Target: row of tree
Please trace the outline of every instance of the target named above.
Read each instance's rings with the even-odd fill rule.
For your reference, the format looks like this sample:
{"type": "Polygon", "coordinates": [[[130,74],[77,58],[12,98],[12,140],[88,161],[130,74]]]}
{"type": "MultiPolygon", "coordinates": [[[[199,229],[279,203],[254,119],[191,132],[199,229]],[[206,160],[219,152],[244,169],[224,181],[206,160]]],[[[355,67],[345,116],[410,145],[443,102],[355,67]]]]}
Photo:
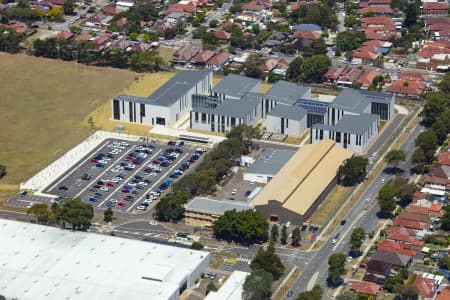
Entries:
{"type": "Polygon", "coordinates": [[[64,229],[69,224],[73,230],[87,230],[90,226],[94,214],[92,205],[83,202],[78,198],[66,200],[60,204],[54,202],[50,208],[45,204],[35,204],[27,210],[27,214],[34,215],[36,218],[38,223],[43,224],[53,224],[55,223],[61,225],[64,229]]]}
{"type": "Polygon", "coordinates": [[[191,173],[184,176],[178,181],[172,185],[172,191],[162,198],[155,207],[155,217],[162,221],[174,221],[179,220],[183,217],[184,211],[183,205],[191,198],[200,195],[211,194],[215,192],[217,183],[227,176],[234,163],[233,159],[249,152],[252,139],[259,135],[259,129],[244,124],[240,124],[231,130],[227,135],[227,139],[221,142],[207,154],[196,170],[191,173]]]}
{"type": "MultiPolygon", "coordinates": [[[[275,243],[279,240],[282,245],[286,245],[288,240],[287,227],[286,225],[283,225],[281,229],[281,234],[280,236],[279,228],[277,224],[273,224],[270,233],[270,239],[275,243]]],[[[296,247],[300,245],[301,237],[300,227],[297,227],[292,230],[291,243],[292,246],[296,247]]]]}
{"type": "Polygon", "coordinates": [[[403,207],[407,206],[413,199],[413,195],[416,189],[416,185],[412,183],[408,183],[408,181],[401,177],[397,177],[396,179],[390,180],[379,190],[378,195],[378,202],[380,207],[380,211],[382,215],[386,216],[390,216],[393,210],[396,208],[397,204],[403,207]]]}
{"type": "Polygon", "coordinates": [[[5,165],[0,164],[0,179],[6,175],[7,173],[7,169],[5,165]]]}
{"type": "Polygon", "coordinates": [[[424,121],[429,128],[423,132],[419,134],[415,142],[417,148],[413,154],[413,160],[417,172],[421,173],[427,171],[434,160],[436,149],[445,141],[450,130],[450,73],[446,73],[439,85],[439,91],[430,93],[425,96],[425,103],[421,115],[424,121]]]}
{"type": "Polygon", "coordinates": [[[26,36],[22,33],[16,33],[16,31],[10,28],[6,27],[5,27],[0,24],[0,51],[14,54],[20,52],[21,48],[19,43],[23,42],[26,36]]]}
{"type": "Polygon", "coordinates": [[[280,258],[276,255],[275,250],[274,243],[271,241],[265,250],[262,246],[259,250],[257,254],[250,264],[250,267],[252,271],[250,275],[246,279],[243,286],[242,296],[243,300],[266,300],[271,299],[271,290],[274,281],[279,279],[283,275],[285,268],[280,258]]]}
{"type": "Polygon", "coordinates": [[[345,160],[338,170],[338,182],[345,186],[353,186],[363,181],[368,173],[367,167],[369,162],[367,158],[360,156],[354,156],[345,160]]]}
{"type": "Polygon", "coordinates": [[[36,39],[33,44],[34,49],[33,53],[35,56],[70,61],[75,60],[80,63],[104,66],[110,66],[118,68],[130,68],[138,72],[151,72],[160,70],[164,66],[164,61],[159,55],[158,51],[154,50],[145,50],[140,52],[130,51],[123,49],[116,48],[114,49],[108,48],[101,50],[95,50],[95,46],[91,41],[69,42],[67,40],[58,38],[36,39]]]}

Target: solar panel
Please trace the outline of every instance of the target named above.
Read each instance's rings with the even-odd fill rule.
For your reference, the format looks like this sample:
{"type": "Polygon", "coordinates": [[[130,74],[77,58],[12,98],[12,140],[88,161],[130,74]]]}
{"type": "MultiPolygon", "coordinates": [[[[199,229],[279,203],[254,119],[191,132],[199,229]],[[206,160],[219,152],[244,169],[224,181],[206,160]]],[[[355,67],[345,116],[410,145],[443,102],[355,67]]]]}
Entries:
{"type": "Polygon", "coordinates": [[[309,113],[320,114],[326,114],[329,103],[325,102],[309,100],[305,99],[300,99],[298,100],[297,100],[295,105],[304,109],[309,113]]]}

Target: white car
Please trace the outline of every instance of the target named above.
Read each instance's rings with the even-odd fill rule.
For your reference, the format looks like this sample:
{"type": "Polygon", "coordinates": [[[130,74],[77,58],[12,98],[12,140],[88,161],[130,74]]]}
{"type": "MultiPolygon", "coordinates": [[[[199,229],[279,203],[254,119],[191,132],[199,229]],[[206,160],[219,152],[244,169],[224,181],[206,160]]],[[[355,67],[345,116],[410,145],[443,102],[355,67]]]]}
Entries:
{"type": "Polygon", "coordinates": [[[199,148],[196,148],[195,152],[196,151],[206,152],[205,148],[201,147],[197,147],[199,148]]]}
{"type": "Polygon", "coordinates": [[[29,203],[26,207],[27,209],[31,208],[34,204],[35,203],[29,203]]]}
{"type": "Polygon", "coordinates": [[[146,210],[146,206],[142,205],[140,205],[135,208],[138,210],[146,210]]]}
{"type": "Polygon", "coordinates": [[[158,225],[157,221],[151,220],[149,223],[149,225],[155,226],[158,225]]]}
{"type": "Polygon", "coordinates": [[[235,195],[237,192],[236,188],[235,190],[234,188],[231,193],[233,195],[235,195]]]}
{"type": "Polygon", "coordinates": [[[109,202],[114,203],[118,203],[118,200],[116,199],[110,199],[109,202]]]}
{"type": "Polygon", "coordinates": [[[354,257],[348,256],[346,259],[346,260],[348,263],[352,262],[353,258],[354,257]]]}
{"type": "Polygon", "coordinates": [[[100,187],[100,190],[103,191],[107,192],[109,190],[108,187],[104,186],[100,187]]]}
{"type": "Polygon", "coordinates": [[[381,183],[384,183],[385,181],[385,179],[383,178],[381,178],[381,183]]]}
{"type": "Polygon", "coordinates": [[[291,224],[291,222],[289,220],[286,224],[287,229],[291,224]]]}
{"type": "Polygon", "coordinates": [[[119,181],[120,180],[116,177],[114,178],[113,178],[109,181],[113,183],[118,183],[119,181]]]}
{"type": "Polygon", "coordinates": [[[337,242],[336,238],[335,240],[334,238],[331,243],[334,244],[338,243],[337,242]]]}

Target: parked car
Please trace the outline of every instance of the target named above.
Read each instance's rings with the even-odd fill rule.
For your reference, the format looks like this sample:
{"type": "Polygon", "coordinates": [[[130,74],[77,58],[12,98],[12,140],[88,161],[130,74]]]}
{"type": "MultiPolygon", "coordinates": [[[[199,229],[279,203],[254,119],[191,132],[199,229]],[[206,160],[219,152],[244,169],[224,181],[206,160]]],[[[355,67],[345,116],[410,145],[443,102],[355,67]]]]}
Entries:
{"type": "Polygon", "coordinates": [[[120,207],[124,207],[126,204],[123,202],[119,202],[116,204],[120,207]]]}
{"type": "Polygon", "coordinates": [[[126,189],[122,189],[121,192],[124,193],[130,193],[130,190],[126,189]]]}
{"type": "Polygon", "coordinates": [[[81,179],[86,180],[90,180],[92,178],[92,174],[90,173],[84,173],[82,177],[81,178],[81,179]]]}
{"type": "Polygon", "coordinates": [[[64,185],[60,186],[57,188],[60,190],[66,190],[67,192],[68,188],[68,187],[64,185]]]}

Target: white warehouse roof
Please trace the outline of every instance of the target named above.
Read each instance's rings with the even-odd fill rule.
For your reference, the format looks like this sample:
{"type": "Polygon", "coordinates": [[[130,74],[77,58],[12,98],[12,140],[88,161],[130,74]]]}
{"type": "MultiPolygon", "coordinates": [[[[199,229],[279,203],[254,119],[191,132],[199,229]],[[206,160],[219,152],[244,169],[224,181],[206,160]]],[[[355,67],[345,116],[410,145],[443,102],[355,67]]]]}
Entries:
{"type": "Polygon", "coordinates": [[[234,271],[228,278],[223,285],[216,292],[212,291],[206,296],[205,300],[242,300],[243,285],[248,274],[250,273],[239,271],[234,271]]]}
{"type": "Polygon", "coordinates": [[[0,219],[0,293],[8,298],[29,299],[69,300],[90,299],[178,299],[178,289],[187,281],[187,288],[193,284],[192,272],[197,277],[207,267],[209,260],[209,253],[176,247],[85,232],[74,232],[57,228],[0,219]]]}

